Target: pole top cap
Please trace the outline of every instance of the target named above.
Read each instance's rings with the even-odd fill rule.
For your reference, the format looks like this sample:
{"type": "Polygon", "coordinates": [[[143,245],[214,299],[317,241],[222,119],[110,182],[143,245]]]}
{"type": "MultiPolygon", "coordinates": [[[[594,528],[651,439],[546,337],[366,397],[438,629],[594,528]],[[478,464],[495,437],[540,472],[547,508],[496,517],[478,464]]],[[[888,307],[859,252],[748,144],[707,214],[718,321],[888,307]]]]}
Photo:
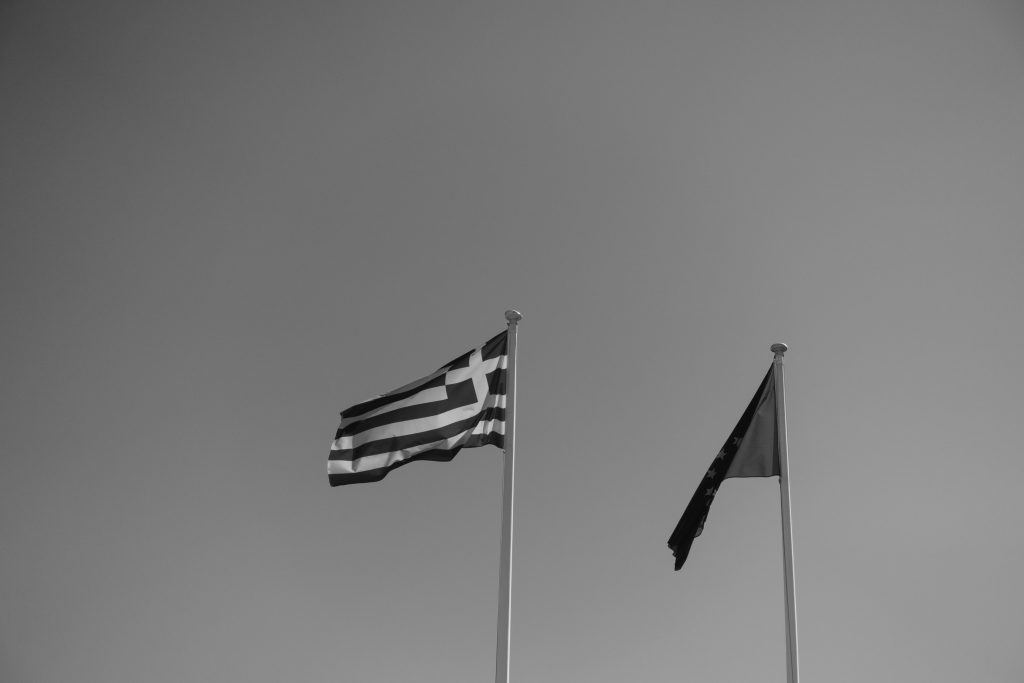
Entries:
{"type": "Polygon", "coordinates": [[[523,316],[519,311],[513,309],[509,309],[505,311],[505,317],[509,324],[513,324],[517,323],[521,320],[523,316]]]}
{"type": "Polygon", "coordinates": [[[788,349],[788,345],[780,342],[772,344],[771,351],[778,356],[783,356],[788,349]]]}

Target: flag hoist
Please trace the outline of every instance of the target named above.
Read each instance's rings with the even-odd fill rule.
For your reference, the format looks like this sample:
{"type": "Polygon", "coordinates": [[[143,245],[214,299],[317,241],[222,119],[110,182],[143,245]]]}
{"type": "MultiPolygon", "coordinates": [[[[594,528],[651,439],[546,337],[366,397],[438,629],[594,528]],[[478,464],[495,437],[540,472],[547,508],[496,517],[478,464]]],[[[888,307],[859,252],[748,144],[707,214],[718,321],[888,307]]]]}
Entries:
{"type": "Polygon", "coordinates": [[[787,671],[789,683],[798,683],[799,677],[797,637],[797,618],[795,600],[795,585],[790,502],[790,493],[788,459],[788,441],[784,387],[783,357],[789,346],[783,343],[777,343],[770,346],[774,356],[772,369],[775,381],[777,402],[776,407],[777,440],[778,444],[780,471],[780,491],[782,522],[784,575],[786,604],[787,648],[787,671]]]}
{"type": "Polygon", "coordinates": [[[796,617],[787,442],[786,413],[784,393],[783,357],[788,348],[785,344],[777,343],[771,346],[774,356],[772,365],[749,404],[702,480],[667,543],[675,556],[675,569],[679,570],[687,558],[693,541],[703,531],[712,502],[722,482],[728,478],[763,477],[779,476],[782,520],[784,585],[786,609],[787,670],[789,683],[798,683],[797,617],[796,617]]]}
{"type": "Polygon", "coordinates": [[[505,419],[504,458],[502,492],[503,502],[501,520],[502,529],[499,574],[499,606],[497,632],[495,678],[496,683],[508,683],[509,678],[511,613],[510,608],[511,588],[510,577],[513,535],[515,425],[516,391],[517,330],[522,316],[520,312],[510,309],[505,312],[508,328],[508,359],[505,419]]]}
{"type": "Polygon", "coordinates": [[[505,311],[507,329],[423,378],[387,393],[357,404],[343,411],[328,460],[329,483],[334,486],[380,481],[394,469],[419,460],[449,461],[463,448],[493,445],[504,449],[496,661],[496,683],[507,683],[509,674],[511,567],[513,526],[516,363],[517,325],[523,316],[517,311],[505,311]]]}

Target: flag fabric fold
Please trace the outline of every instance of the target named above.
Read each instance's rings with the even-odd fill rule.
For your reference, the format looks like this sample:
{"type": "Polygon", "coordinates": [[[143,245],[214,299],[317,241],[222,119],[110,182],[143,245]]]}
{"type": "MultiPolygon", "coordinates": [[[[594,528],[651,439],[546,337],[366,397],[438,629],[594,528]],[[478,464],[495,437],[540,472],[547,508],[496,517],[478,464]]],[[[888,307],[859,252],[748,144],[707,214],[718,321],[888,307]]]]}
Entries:
{"type": "Polygon", "coordinates": [[[360,403],[343,411],[328,460],[329,481],[332,486],[379,481],[395,468],[417,460],[449,461],[463,448],[487,445],[504,446],[508,351],[508,331],[503,331],[480,346],[469,351],[429,375],[388,393],[360,403]]]}
{"type": "Polygon", "coordinates": [[[712,503],[719,487],[725,479],[737,477],[767,477],[780,475],[774,373],[771,367],[736,426],[715,458],[694,494],[669,539],[668,544],[675,557],[675,570],[679,570],[687,558],[693,540],[701,534],[712,503]]]}

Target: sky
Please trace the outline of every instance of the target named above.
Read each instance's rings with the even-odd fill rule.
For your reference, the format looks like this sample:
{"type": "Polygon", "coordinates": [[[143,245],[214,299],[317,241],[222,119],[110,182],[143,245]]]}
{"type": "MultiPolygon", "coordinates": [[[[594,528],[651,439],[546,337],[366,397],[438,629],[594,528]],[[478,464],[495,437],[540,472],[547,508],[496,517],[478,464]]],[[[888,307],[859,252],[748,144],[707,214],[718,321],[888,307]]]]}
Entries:
{"type": "Polygon", "coordinates": [[[505,308],[520,309],[511,681],[786,681],[778,480],[727,480],[682,572],[674,572],[666,538],[771,362],[770,344],[788,342],[785,369],[801,678],[805,681],[931,683],[1024,680],[1024,495],[1020,434],[1024,273],[1024,6],[1012,0],[455,1],[8,2],[0,7],[0,353],[3,359],[0,425],[0,679],[14,683],[489,681],[494,673],[502,452],[492,447],[465,450],[451,463],[412,463],[377,483],[331,489],[325,463],[341,409],[421,377],[502,330],[505,308]]]}

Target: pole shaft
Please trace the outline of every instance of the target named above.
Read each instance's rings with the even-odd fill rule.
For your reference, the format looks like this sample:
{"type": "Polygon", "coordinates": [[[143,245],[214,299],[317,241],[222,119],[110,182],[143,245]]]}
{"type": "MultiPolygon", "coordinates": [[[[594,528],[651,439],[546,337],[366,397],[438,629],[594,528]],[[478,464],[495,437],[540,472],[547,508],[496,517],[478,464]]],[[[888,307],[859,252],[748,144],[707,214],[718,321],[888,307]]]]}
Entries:
{"type": "Polygon", "coordinates": [[[795,599],[795,583],[791,519],[788,459],[788,439],[786,423],[786,411],[783,369],[783,355],[786,349],[785,345],[778,344],[771,347],[775,354],[773,366],[776,396],[776,411],[780,472],[780,489],[782,524],[784,577],[786,608],[787,669],[788,683],[799,683],[797,635],[797,617],[795,599]]]}
{"type": "Polygon", "coordinates": [[[510,624],[511,620],[510,604],[511,592],[510,578],[512,553],[514,496],[514,467],[515,433],[517,327],[522,316],[516,311],[510,310],[505,313],[508,324],[508,356],[502,491],[501,544],[499,575],[499,604],[497,630],[495,677],[496,683],[508,683],[509,677],[510,624]]]}

